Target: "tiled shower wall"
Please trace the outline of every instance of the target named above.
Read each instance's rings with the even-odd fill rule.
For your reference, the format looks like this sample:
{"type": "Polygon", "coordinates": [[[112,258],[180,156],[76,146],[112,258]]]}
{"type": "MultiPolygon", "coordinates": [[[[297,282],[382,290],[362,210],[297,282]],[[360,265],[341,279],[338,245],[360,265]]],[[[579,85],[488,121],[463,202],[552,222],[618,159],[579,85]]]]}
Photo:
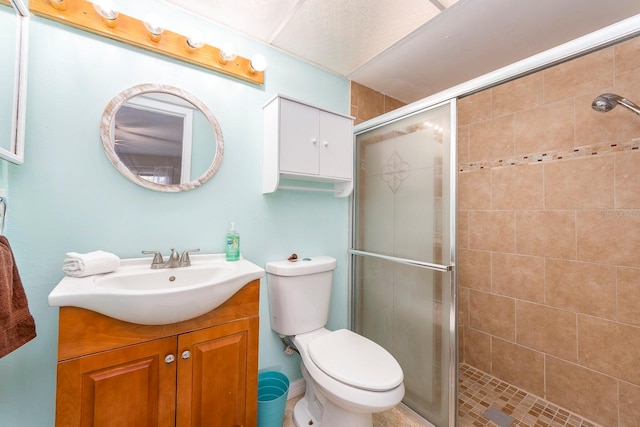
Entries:
{"type": "Polygon", "coordinates": [[[637,426],[640,419],[640,148],[640,116],[620,106],[605,114],[591,110],[592,99],[603,92],[614,92],[640,104],[640,38],[635,38],[461,99],[458,105],[459,188],[458,209],[460,360],[603,425],[608,426],[637,426]]]}
{"type": "Polygon", "coordinates": [[[405,105],[406,104],[396,99],[376,91],[358,83],[352,81],[350,86],[351,102],[351,115],[356,118],[354,122],[356,125],[365,121],[376,117],[405,105]]]}

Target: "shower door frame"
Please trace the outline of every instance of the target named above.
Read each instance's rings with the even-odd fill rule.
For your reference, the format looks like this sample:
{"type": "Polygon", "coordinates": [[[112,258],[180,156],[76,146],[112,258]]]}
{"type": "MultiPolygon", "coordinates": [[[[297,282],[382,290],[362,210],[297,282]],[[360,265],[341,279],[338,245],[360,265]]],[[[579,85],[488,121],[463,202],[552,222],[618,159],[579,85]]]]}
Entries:
{"type": "MultiPolygon", "coordinates": [[[[349,282],[350,286],[349,301],[349,313],[350,327],[353,331],[356,323],[354,305],[356,300],[355,271],[356,265],[355,256],[371,257],[439,272],[449,272],[451,277],[449,289],[450,306],[447,315],[449,319],[448,378],[448,411],[449,427],[457,427],[458,357],[457,321],[458,301],[458,293],[456,264],[457,238],[456,232],[457,168],[457,98],[454,97],[437,103],[431,102],[427,99],[411,104],[365,122],[354,127],[354,151],[356,136],[358,135],[409,117],[449,104],[450,126],[449,179],[449,228],[448,232],[450,237],[449,251],[450,263],[446,265],[437,264],[357,250],[355,228],[357,211],[356,207],[358,187],[358,176],[354,172],[354,188],[351,200],[350,228],[351,246],[349,250],[349,282]]],[[[354,155],[354,163],[358,157],[354,155]]],[[[355,164],[354,171],[358,170],[355,164]]],[[[446,291],[443,285],[443,293],[446,291]]]]}

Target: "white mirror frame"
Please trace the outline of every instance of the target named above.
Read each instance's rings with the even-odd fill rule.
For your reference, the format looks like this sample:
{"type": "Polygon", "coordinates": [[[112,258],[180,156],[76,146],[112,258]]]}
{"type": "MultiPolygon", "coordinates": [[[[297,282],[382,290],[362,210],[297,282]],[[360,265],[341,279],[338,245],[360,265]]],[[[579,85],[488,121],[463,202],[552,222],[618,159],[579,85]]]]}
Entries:
{"type": "Polygon", "coordinates": [[[17,14],[15,60],[15,73],[12,114],[11,121],[11,151],[0,147],[0,158],[15,164],[22,164],[24,161],[24,151],[25,129],[27,77],[29,11],[23,0],[10,0],[11,5],[15,8],[17,14]]]}
{"type": "Polygon", "coordinates": [[[206,105],[193,95],[181,89],[172,86],[155,84],[141,84],[126,89],[114,97],[105,108],[100,125],[100,136],[103,147],[109,160],[118,171],[132,182],[149,189],[162,192],[177,192],[190,190],[200,186],[210,179],[218,170],[223,159],[224,147],[224,141],[222,131],[216,118],[206,105]],[[133,172],[123,163],[116,152],[114,147],[112,130],[114,129],[115,117],[119,108],[132,98],[146,93],[163,93],[177,96],[191,103],[202,112],[211,126],[214,134],[216,147],[214,159],[205,173],[195,180],[185,183],[168,185],[158,184],[144,179],[133,172]]]}

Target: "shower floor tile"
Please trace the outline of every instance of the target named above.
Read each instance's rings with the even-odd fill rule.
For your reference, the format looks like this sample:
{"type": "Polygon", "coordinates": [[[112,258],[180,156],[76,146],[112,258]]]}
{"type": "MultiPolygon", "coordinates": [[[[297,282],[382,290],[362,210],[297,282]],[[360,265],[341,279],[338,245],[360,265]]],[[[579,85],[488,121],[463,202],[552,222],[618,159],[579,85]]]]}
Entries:
{"type": "Polygon", "coordinates": [[[513,418],[512,427],[599,427],[598,425],[577,415],[517,388],[469,365],[460,364],[459,369],[458,411],[459,421],[459,427],[484,426],[499,426],[482,415],[491,407],[496,409],[513,418]]]}
{"type": "MultiPolygon", "coordinates": [[[[514,420],[509,427],[600,427],[599,425],[515,387],[475,368],[465,364],[460,364],[459,368],[458,413],[458,427],[503,427],[483,416],[490,407],[502,412],[514,420]]],[[[432,426],[413,415],[410,411],[399,406],[388,411],[374,415],[374,427],[423,427],[432,426]]],[[[293,406],[301,396],[288,400],[283,427],[295,427],[291,417],[293,406]]]]}

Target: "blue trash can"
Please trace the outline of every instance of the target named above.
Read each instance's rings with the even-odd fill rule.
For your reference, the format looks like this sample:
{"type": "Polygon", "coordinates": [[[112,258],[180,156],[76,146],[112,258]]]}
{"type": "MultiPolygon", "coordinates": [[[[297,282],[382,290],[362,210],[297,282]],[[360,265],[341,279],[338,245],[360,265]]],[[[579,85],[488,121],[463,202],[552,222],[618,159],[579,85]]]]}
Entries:
{"type": "Polygon", "coordinates": [[[289,385],[289,381],[286,375],[279,372],[271,371],[259,372],[258,381],[258,427],[282,427],[284,415],[289,385]]]}

